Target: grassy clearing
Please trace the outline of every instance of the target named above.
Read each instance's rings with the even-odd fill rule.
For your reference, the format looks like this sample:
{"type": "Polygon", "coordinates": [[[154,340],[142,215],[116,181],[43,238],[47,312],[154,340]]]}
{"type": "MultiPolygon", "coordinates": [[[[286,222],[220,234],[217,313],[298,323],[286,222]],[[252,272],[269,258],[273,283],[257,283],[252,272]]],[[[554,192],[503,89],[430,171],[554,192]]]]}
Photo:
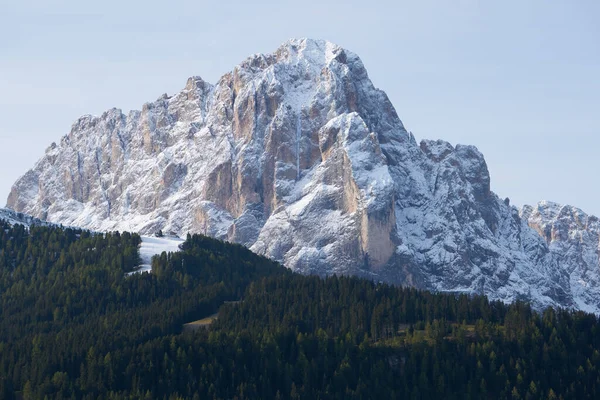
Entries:
{"type": "MultiPolygon", "coordinates": [[[[435,345],[435,339],[424,329],[414,329],[409,333],[410,325],[408,324],[401,324],[396,334],[391,337],[387,336],[379,338],[375,343],[380,346],[401,347],[409,344],[413,344],[422,342],[431,345],[435,345]]],[[[462,331],[463,339],[471,341],[476,340],[475,325],[464,325],[456,323],[450,323],[451,327],[454,329],[461,327],[462,331]]],[[[444,335],[443,339],[450,341],[460,340],[461,333],[454,331],[453,333],[444,335]]]]}
{"type": "Polygon", "coordinates": [[[184,330],[185,328],[192,329],[197,329],[201,327],[207,327],[211,325],[218,317],[218,314],[214,314],[212,315],[207,317],[199,320],[184,324],[184,330]]]}

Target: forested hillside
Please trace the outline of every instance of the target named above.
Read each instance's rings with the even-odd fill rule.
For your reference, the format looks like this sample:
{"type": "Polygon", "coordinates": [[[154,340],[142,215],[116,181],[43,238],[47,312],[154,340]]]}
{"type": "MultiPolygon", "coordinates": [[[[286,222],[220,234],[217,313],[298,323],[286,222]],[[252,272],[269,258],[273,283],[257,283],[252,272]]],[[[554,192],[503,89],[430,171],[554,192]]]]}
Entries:
{"type": "Polygon", "coordinates": [[[600,361],[600,325],[595,315],[548,309],[540,315],[521,302],[510,306],[478,297],[435,294],[343,277],[318,278],[298,275],[242,247],[199,236],[188,236],[181,252],[161,255],[153,260],[153,272],[126,276],[138,263],[139,235],[125,233],[97,234],[61,228],[12,226],[0,223],[0,399],[76,398],[97,399],[362,399],[374,398],[449,399],[514,398],[521,399],[600,398],[600,377],[597,366],[600,361]],[[208,328],[183,333],[183,324],[217,313],[219,318],[208,328]]]}

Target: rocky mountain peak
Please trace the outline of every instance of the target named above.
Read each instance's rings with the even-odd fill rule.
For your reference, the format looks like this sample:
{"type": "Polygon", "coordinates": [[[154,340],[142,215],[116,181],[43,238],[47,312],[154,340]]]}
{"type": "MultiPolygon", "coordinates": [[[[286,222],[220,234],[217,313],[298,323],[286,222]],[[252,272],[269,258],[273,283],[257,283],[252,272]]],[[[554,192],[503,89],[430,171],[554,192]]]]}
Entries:
{"type": "MultiPolygon", "coordinates": [[[[198,77],[190,77],[181,92],[144,104],[141,110],[125,114],[114,108],[97,117],[81,117],[66,136],[12,187],[7,206],[50,221],[97,230],[127,230],[149,233],[160,230],[180,233],[197,232],[243,244],[298,271],[321,274],[344,273],[435,290],[489,294],[490,298],[510,301],[519,298],[530,298],[537,306],[560,305],[600,310],[599,298],[571,279],[584,268],[574,257],[567,260],[554,255],[552,245],[541,232],[554,229],[562,239],[564,228],[534,227],[533,211],[526,217],[490,191],[490,176],[483,155],[473,146],[452,145],[442,141],[422,141],[420,146],[405,128],[385,93],[375,88],[358,56],[329,42],[297,38],[284,43],[274,53],[252,55],[211,85],[198,77]]],[[[563,218],[580,218],[571,212],[563,218]]],[[[544,222],[555,217],[543,214],[544,222]]],[[[573,255],[583,248],[574,246],[573,255]]]]}

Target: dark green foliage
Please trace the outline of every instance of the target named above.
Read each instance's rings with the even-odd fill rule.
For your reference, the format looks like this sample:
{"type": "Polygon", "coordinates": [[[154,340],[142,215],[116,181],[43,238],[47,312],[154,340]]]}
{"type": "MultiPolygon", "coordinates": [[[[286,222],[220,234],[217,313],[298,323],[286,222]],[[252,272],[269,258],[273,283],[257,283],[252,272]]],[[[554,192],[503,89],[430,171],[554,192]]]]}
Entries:
{"type": "Polygon", "coordinates": [[[443,399],[520,398],[524,399],[599,398],[600,326],[595,315],[551,309],[539,315],[522,302],[508,306],[477,296],[434,294],[343,277],[320,278],[297,275],[243,247],[196,235],[188,237],[181,252],[154,257],[152,274],[124,275],[137,264],[139,236],[123,233],[98,235],[66,229],[0,225],[0,398],[175,399],[367,399],[372,398],[443,399]],[[182,324],[211,315],[220,309],[219,318],[210,328],[181,334],[182,324]]]}

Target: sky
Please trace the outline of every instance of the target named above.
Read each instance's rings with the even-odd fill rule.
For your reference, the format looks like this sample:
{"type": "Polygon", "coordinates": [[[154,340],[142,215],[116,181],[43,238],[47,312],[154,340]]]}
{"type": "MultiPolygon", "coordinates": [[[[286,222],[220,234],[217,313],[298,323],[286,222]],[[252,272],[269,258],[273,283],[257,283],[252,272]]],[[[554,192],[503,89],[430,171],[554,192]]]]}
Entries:
{"type": "Polygon", "coordinates": [[[600,216],[600,185],[596,184],[600,154],[600,2],[596,0],[507,0],[333,1],[329,0],[277,1],[112,1],[91,2],[69,0],[19,1],[0,0],[0,204],[4,204],[13,182],[33,166],[52,142],[58,142],[80,115],[99,115],[108,108],[135,109],[165,93],[174,94],[183,88],[188,77],[198,75],[212,83],[252,53],[270,53],[288,38],[306,37],[329,40],[360,55],[374,84],[387,93],[406,127],[419,139],[442,139],[454,144],[475,144],[485,156],[491,176],[491,189],[517,206],[548,200],[573,205],[600,216]]]}

